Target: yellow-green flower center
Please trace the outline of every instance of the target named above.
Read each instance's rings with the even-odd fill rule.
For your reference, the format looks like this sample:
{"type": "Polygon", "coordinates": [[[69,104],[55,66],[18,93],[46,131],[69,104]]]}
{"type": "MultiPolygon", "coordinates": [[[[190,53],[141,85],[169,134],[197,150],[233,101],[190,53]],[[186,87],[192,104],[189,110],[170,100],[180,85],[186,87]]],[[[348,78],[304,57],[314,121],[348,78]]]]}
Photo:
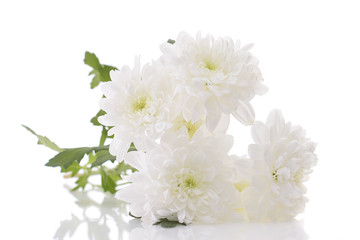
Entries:
{"type": "Polygon", "coordinates": [[[198,121],[194,123],[190,122],[192,121],[187,121],[183,120],[183,123],[184,125],[187,129],[190,139],[192,138],[196,131],[200,128],[201,124],[201,123],[202,122],[198,121]]]}
{"type": "Polygon", "coordinates": [[[277,170],[275,170],[272,174],[273,179],[276,181],[278,181],[278,177],[279,177],[277,173],[277,170]]]}
{"type": "Polygon", "coordinates": [[[209,61],[205,61],[204,64],[205,64],[205,68],[206,68],[211,71],[215,71],[217,69],[215,64],[213,62],[209,61]]]}
{"type": "Polygon", "coordinates": [[[196,180],[195,178],[191,176],[186,176],[188,177],[184,180],[183,184],[184,182],[184,187],[187,188],[191,188],[191,189],[196,187],[198,185],[196,180]]]}
{"type": "Polygon", "coordinates": [[[132,104],[132,110],[135,112],[139,112],[143,110],[145,107],[146,109],[147,103],[147,97],[143,96],[140,96],[135,99],[135,100],[132,104]]]}
{"type": "Polygon", "coordinates": [[[303,181],[302,180],[304,173],[302,170],[298,170],[295,174],[293,178],[294,181],[299,183],[303,181]]]}
{"type": "Polygon", "coordinates": [[[200,184],[199,181],[199,180],[194,173],[191,172],[193,171],[186,171],[180,175],[179,174],[176,181],[177,183],[177,187],[179,192],[188,193],[186,194],[191,194],[193,189],[198,188],[200,184]]]}
{"type": "Polygon", "coordinates": [[[246,188],[250,186],[250,182],[246,181],[243,181],[239,182],[234,184],[234,185],[236,189],[240,192],[244,190],[246,188]]]}

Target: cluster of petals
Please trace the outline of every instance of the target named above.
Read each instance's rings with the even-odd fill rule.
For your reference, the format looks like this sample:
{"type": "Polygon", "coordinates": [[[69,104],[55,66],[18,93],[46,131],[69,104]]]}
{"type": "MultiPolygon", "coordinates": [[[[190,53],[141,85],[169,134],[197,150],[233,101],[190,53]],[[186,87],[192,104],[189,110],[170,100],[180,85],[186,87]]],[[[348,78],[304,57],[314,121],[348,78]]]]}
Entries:
{"type": "Polygon", "coordinates": [[[258,67],[258,60],[249,52],[250,46],[241,47],[240,42],[234,43],[232,39],[225,37],[215,39],[210,35],[203,37],[199,33],[195,39],[186,33],[181,32],[173,44],[169,43],[162,44],[161,49],[163,53],[158,60],[141,68],[140,62],[137,57],[133,69],[125,65],[120,71],[110,71],[111,81],[102,85],[102,90],[106,98],[102,100],[100,106],[107,113],[98,120],[104,125],[113,127],[109,133],[115,136],[110,146],[110,153],[116,156],[118,160],[122,161],[129,146],[133,142],[138,149],[143,149],[144,138],[156,140],[169,128],[176,127],[178,118],[192,124],[201,122],[205,125],[208,131],[212,132],[231,115],[244,124],[249,125],[254,122],[255,114],[250,101],[256,94],[261,95],[267,91],[267,87],[263,85],[262,75],[258,67]]]}
{"type": "Polygon", "coordinates": [[[174,84],[166,73],[161,68],[158,63],[149,64],[141,68],[139,58],[136,58],[133,69],[125,65],[120,71],[110,71],[111,81],[103,84],[102,89],[105,97],[100,101],[100,107],[107,113],[103,116],[99,117],[99,121],[104,125],[113,127],[109,130],[109,135],[114,135],[113,141],[110,144],[110,153],[116,156],[118,161],[122,161],[131,143],[134,143],[137,149],[144,150],[144,143],[148,139],[157,139],[168,129],[174,124],[172,124],[179,111],[179,105],[173,93],[174,84]]]}
{"type": "Polygon", "coordinates": [[[238,120],[246,125],[252,124],[255,118],[255,114],[253,109],[249,102],[256,94],[261,95],[266,93],[267,89],[263,84],[263,79],[260,71],[258,67],[258,60],[249,51],[251,45],[241,47],[240,41],[235,43],[231,38],[225,37],[215,39],[212,35],[207,35],[203,38],[199,32],[195,38],[184,32],[181,32],[173,45],[163,44],[161,49],[163,53],[160,59],[163,64],[170,70],[172,75],[177,83],[177,87],[184,97],[183,110],[183,114],[186,120],[195,122],[204,115],[206,116],[206,126],[211,131],[216,127],[220,119],[222,114],[231,114],[238,120]]]}
{"type": "Polygon", "coordinates": [[[153,224],[163,219],[188,224],[193,222],[212,223],[231,219],[270,220],[284,220],[295,216],[303,210],[306,200],[304,183],[317,160],[314,150],[316,145],[305,137],[305,131],[300,127],[285,122],[279,109],[272,111],[265,124],[255,120],[255,113],[250,103],[254,96],[264,94],[267,90],[258,67],[258,60],[249,52],[251,45],[243,46],[227,37],[215,38],[209,34],[204,37],[199,33],[195,38],[182,31],[174,42],[168,42],[161,45],[162,56],[151,63],[141,66],[139,58],[135,59],[134,68],[125,66],[118,71],[109,72],[112,81],[102,84],[104,96],[99,105],[107,113],[99,118],[99,122],[110,127],[109,134],[114,136],[110,144],[109,150],[119,162],[124,161],[138,170],[128,176],[125,180],[131,183],[117,191],[117,197],[130,203],[130,211],[134,216],[141,217],[144,223],[153,224]],[[231,116],[243,124],[252,126],[252,135],[255,143],[249,146],[249,156],[240,157],[228,154],[233,143],[233,137],[226,134],[231,116]],[[134,152],[127,152],[132,142],[138,151],[134,152]]]}
{"type": "Polygon", "coordinates": [[[308,179],[313,167],[317,162],[317,157],[315,153],[316,144],[306,137],[306,133],[304,129],[299,126],[294,126],[289,122],[285,123],[281,111],[274,109],[268,116],[266,123],[256,121],[252,128],[252,136],[255,144],[249,145],[249,155],[253,165],[252,182],[251,186],[247,190],[248,198],[247,211],[250,218],[254,220],[277,221],[288,220],[303,212],[307,198],[303,195],[307,192],[304,183],[308,179]]]}
{"type": "Polygon", "coordinates": [[[229,218],[236,218],[236,209],[241,208],[240,193],[232,182],[236,173],[231,163],[238,158],[227,154],[233,143],[233,139],[229,134],[217,137],[206,136],[198,133],[191,141],[185,128],[181,128],[182,134],[168,133],[147,154],[139,151],[127,154],[125,162],[140,170],[129,176],[126,180],[133,183],[117,192],[117,197],[130,203],[130,212],[134,215],[142,218],[144,223],[155,223],[162,219],[188,224],[192,222],[211,223],[223,221],[229,218]]]}

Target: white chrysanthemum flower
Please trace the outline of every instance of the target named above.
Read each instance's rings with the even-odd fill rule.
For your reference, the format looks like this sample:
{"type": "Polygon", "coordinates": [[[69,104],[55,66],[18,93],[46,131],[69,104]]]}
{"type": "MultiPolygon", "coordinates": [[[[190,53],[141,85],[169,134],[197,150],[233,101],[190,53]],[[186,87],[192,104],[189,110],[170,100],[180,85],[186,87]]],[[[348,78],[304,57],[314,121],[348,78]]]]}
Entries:
{"type": "Polygon", "coordinates": [[[220,119],[222,114],[232,114],[234,117],[245,125],[252,124],[254,119],[254,112],[252,107],[248,102],[257,94],[262,95],[268,90],[263,84],[263,80],[258,65],[258,61],[249,51],[249,46],[240,47],[240,42],[234,43],[232,39],[226,37],[215,39],[210,35],[203,37],[199,33],[195,39],[190,36],[187,33],[181,32],[173,45],[168,43],[162,45],[163,56],[159,59],[171,71],[174,77],[178,82],[179,90],[184,97],[183,114],[187,121],[196,122],[206,114],[206,125],[210,132],[214,130],[220,119]]]}
{"type": "Polygon", "coordinates": [[[252,127],[252,134],[255,144],[249,145],[249,155],[254,164],[252,184],[247,190],[249,195],[248,209],[247,209],[250,219],[259,220],[287,220],[292,218],[303,211],[307,200],[304,195],[307,192],[303,182],[307,180],[312,167],[316,164],[317,160],[315,153],[316,144],[305,137],[305,130],[298,126],[292,126],[290,122],[285,123],[284,119],[280,111],[275,109],[269,115],[265,124],[261,122],[256,122],[252,127]]]}
{"type": "Polygon", "coordinates": [[[128,66],[124,66],[120,71],[110,71],[111,81],[103,84],[101,89],[106,97],[100,101],[100,106],[107,114],[98,118],[100,123],[107,126],[113,126],[109,132],[110,135],[114,134],[114,138],[110,144],[110,153],[116,156],[118,161],[122,161],[132,141],[138,149],[143,149],[144,141],[158,139],[166,130],[172,126],[173,119],[179,111],[177,102],[174,99],[173,88],[173,84],[166,72],[161,70],[160,64],[155,62],[151,65],[145,65],[141,71],[139,59],[136,59],[134,68],[131,70],[128,66]]]}
{"type": "Polygon", "coordinates": [[[126,162],[139,170],[126,179],[132,183],[128,186],[119,190],[116,196],[122,200],[130,202],[130,210],[133,215],[141,217],[145,224],[155,223],[163,218],[188,224],[194,222],[211,223],[224,220],[238,213],[233,210],[239,208],[239,193],[231,181],[234,172],[226,163],[232,160],[228,153],[233,143],[233,138],[229,135],[219,138],[198,136],[190,141],[185,128],[182,128],[183,133],[179,135],[174,133],[163,136],[160,143],[147,153],[139,152],[131,152],[126,157],[126,162]]]}

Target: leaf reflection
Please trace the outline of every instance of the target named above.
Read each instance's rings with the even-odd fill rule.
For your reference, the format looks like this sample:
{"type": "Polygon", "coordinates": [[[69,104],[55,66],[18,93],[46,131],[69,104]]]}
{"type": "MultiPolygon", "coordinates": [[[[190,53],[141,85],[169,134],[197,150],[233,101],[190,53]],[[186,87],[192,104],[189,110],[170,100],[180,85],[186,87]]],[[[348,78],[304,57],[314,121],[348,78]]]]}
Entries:
{"type": "Polygon", "coordinates": [[[131,240],[199,240],[234,240],[245,239],[268,240],[306,240],[310,237],[305,233],[303,226],[303,222],[294,220],[290,222],[270,223],[228,223],[212,225],[205,225],[191,224],[187,226],[178,226],[174,228],[163,228],[159,225],[143,226],[140,219],[133,219],[127,215],[128,209],[126,203],[116,199],[110,194],[104,194],[103,192],[91,191],[88,192],[74,191],[70,193],[76,198],[75,202],[78,207],[77,214],[71,212],[71,218],[61,221],[60,225],[55,234],[54,239],[58,240],[73,239],[84,239],[84,237],[78,238],[79,232],[84,231],[90,240],[108,240],[112,239],[131,240]]]}
{"type": "Polygon", "coordinates": [[[74,236],[76,231],[85,228],[87,228],[88,239],[95,240],[107,240],[114,239],[109,236],[117,235],[117,239],[124,239],[124,233],[129,231],[128,217],[126,213],[127,211],[127,204],[117,199],[111,194],[106,194],[94,190],[85,192],[77,191],[69,191],[76,199],[75,203],[79,208],[80,214],[71,213],[71,219],[61,221],[60,225],[55,234],[54,239],[61,240],[74,238],[78,239],[79,238],[74,236]],[[117,233],[112,232],[117,229],[117,233]]]}

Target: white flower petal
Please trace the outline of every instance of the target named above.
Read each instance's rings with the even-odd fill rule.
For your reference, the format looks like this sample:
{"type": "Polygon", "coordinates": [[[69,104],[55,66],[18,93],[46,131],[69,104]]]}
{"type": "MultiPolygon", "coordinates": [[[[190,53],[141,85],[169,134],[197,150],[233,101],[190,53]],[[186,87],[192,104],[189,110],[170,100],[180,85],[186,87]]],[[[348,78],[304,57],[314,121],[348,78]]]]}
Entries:
{"type": "Polygon", "coordinates": [[[259,95],[263,95],[268,92],[268,87],[263,84],[262,82],[258,82],[254,87],[255,93],[259,95]]]}
{"type": "Polygon", "coordinates": [[[256,121],[252,127],[251,130],[252,137],[255,143],[258,144],[267,144],[269,141],[269,130],[265,124],[261,122],[257,121],[256,121]]]}
{"type": "Polygon", "coordinates": [[[278,128],[282,128],[285,124],[285,122],[282,114],[280,110],[278,109],[273,109],[269,114],[269,115],[266,121],[266,125],[278,128]]]}
{"type": "Polygon", "coordinates": [[[255,119],[255,115],[254,111],[252,107],[248,102],[244,102],[240,101],[239,104],[238,109],[237,107],[236,111],[232,112],[232,115],[239,121],[243,124],[246,125],[251,125],[253,124],[255,119]]]}
{"type": "Polygon", "coordinates": [[[127,153],[125,159],[125,163],[126,163],[130,165],[140,171],[146,171],[146,164],[144,163],[146,160],[146,154],[142,152],[138,151],[134,151],[127,153]]]}
{"type": "Polygon", "coordinates": [[[209,98],[206,102],[206,111],[207,115],[206,120],[206,124],[207,128],[210,132],[214,130],[219,122],[222,114],[221,113],[217,102],[215,98],[209,98]]]}
{"type": "Polygon", "coordinates": [[[131,144],[131,141],[127,140],[125,136],[123,134],[124,139],[116,137],[115,136],[109,147],[109,151],[112,155],[116,156],[116,160],[121,163],[124,159],[125,155],[128,151],[129,148],[131,144]]]}
{"type": "Polygon", "coordinates": [[[230,115],[226,114],[222,114],[221,118],[215,130],[214,129],[214,133],[216,133],[220,135],[222,135],[226,134],[226,132],[229,126],[230,122],[230,115]]]}
{"type": "Polygon", "coordinates": [[[121,188],[123,189],[118,189],[120,190],[116,192],[115,197],[123,201],[129,202],[133,202],[134,200],[138,200],[139,196],[140,195],[136,192],[130,190],[132,189],[128,188],[121,188]]]}
{"type": "Polygon", "coordinates": [[[229,135],[225,135],[220,141],[217,141],[217,144],[215,143],[218,148],[220,149],[218,150],[224,151],[222,152],[228,153],[232,147],[234,143],[234,139],[233,136],[229,135]]]}
{"type": "Polygon", "coordinates": [[[250,144],[248,147],[248,153],[250,157],[253,161],[263,161],[264,157],[263,154],[264,156],[264,152],[263,150],[259,145],[255,144],[250,144]]]}

